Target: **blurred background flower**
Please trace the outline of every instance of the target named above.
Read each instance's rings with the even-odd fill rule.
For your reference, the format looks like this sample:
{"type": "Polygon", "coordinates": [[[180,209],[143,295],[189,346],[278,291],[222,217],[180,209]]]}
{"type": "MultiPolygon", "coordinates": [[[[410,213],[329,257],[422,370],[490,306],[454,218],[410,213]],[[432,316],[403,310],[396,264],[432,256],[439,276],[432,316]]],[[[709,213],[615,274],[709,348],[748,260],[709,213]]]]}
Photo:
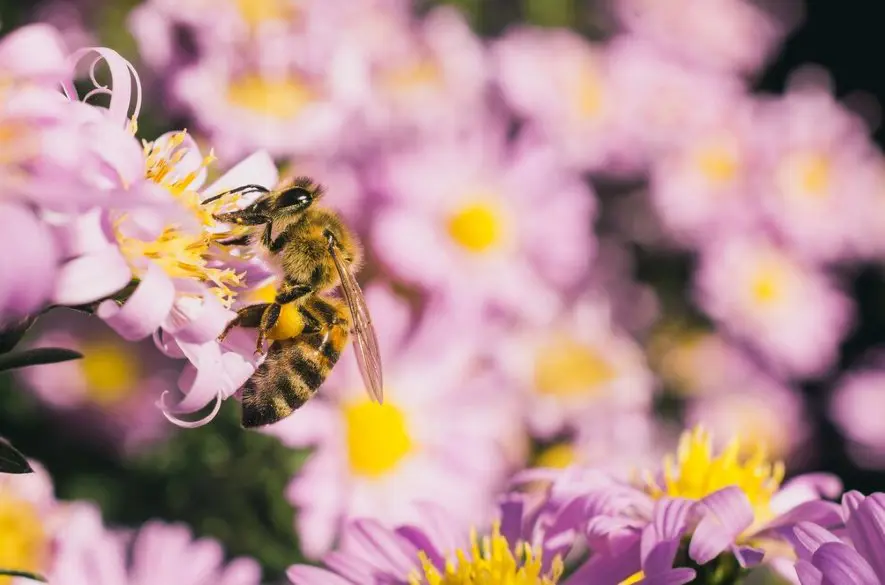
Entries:
{"type": "MultiPolygon", "coordinates": [[[[885,98],[885,77],[870,63],[882,34],[864,5],[806,1],[496,0],[40,0],[30,3],[0,1],[0,242],[5,253],[0,288],[0,324],[40,314],[19,349],[51,345],[81,351],[84,359],[26,369],[0,377],[0,431],[53,474],[57,497],[42,472],[21,490],[0,477],[0,552],[0,567],[65,568],[64,582],[277,583],[288,567],[340,554],[329,568],[358,582],[366,555],[415,551],[414,541],[387,531],[408,523],[445,552],[426,510],[447,509],[446,521],[464,542],[471,526],[485,530],[514,474],[529,468],[606,471],[626,482],[676,449],[682,428],[702,425],[713,433],[689,447],[786,462],[764,469],[771,485],[750,495],[764,503],[788,480],[812,469],[837,473],[848,488],[868,491],[885,477],[885,435],[876,413],[885,383],[876,351],[885,343],[885,160],[878,102],[885,98]],[[251,182],[269,187],[296,175],[310,175],[329,189],[325,200],[361,238],[365,261],[359,275],[381,344],[387,399],[382,407],[368,402],[349,348],[315,398],[289,418],[260,432],[241,430],[235,390],[257,365],[243,330],[221,344],[215,338],[234,310],[268,294],[265,266],[213,245],[217,229],[203,198],[251,182]],[[68,102],[58,90],[72,72],[72,51],[98,45],[112,48],[90,81],[80,66],[73,89],[91,105],[68,102]],[[162,415],[199,412],[217,406],[198,429],[178,430],[162,415]],[[122,58],[132,63],[145,90],[141,96],[122,58]],[[96,545],[77,546],[76,534],[96,545]]],[[[662,483],[642,500],[663,510],[662,493],[700,500],[712,495],[662,483]]],[[[629,568],[678,581],[688,575],[640,558],[637,549],[629,568]]],[[[395,581],[419,564],[386,560],[374,566],[395,581]]],[[[531,497],[541,497],[551,475],[531,476],[531,497]]],[[[305,582],[330,577],[302,567],[293,573],[305,582]]],[[[611,535],[596,532],[591,551],[611,535]]]]}

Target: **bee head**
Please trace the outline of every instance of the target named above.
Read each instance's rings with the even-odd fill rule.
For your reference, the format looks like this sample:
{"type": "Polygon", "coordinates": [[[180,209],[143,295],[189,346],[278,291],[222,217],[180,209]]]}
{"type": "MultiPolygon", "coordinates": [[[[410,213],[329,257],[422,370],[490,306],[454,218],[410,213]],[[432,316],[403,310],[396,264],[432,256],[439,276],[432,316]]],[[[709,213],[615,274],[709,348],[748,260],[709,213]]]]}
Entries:
{"type": "Polygon", "coordinates": [[[299,177],[290,186],[279,192],[274,203],[274,209],[278,212],[288,215],[300,213],[310,207],[315,201],[321,197],[324,191],[323,187],[304,177],[299,177]]]}

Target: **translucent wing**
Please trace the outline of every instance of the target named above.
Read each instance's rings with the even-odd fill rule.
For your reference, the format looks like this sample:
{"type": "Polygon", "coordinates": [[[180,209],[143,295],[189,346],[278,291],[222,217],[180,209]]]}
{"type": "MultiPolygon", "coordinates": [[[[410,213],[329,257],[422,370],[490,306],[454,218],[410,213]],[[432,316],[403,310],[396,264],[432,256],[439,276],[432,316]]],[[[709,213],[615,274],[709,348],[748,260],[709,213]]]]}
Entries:
{"type": "Polygon", "coordinates": [[[332,239],[329,248],[339,275],[344,297],[347,303],[351,314],[353,343],[359,369],[370,396],[379,404],[383,403],[383,383],[380,357],[377,339],[363,294],[354,276],[342,258],[336,242],[332,239]]]}

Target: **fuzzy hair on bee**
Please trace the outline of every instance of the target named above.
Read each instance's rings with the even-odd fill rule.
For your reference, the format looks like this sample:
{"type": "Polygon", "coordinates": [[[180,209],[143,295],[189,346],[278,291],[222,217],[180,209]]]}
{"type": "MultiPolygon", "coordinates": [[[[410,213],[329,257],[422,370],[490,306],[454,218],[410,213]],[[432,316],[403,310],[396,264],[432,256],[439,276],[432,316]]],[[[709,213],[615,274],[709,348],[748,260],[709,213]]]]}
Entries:
{"type": "Polygon", "coordinates": [[[263,258],[279,276],[273,302],[242,307],[218,338],[223,339],[234,326],[258,328],[256,354],[262,353],[269,333],[277,324],[284,306],[295,306],[304,324],[302,331],[291,339],[273,339],[264,361],[243,389],[243,426],[250,427],[271,424],[289,415],[313,396],[336,363],[351,332],[358,365],[371,397],[381,403],[383,386],[377,340],[361,290],[354,276],[363,257],[357,238],[333,210],[313,205],[324,193],[323,187],[307,177],[299,177],[274,191],[259,185],[246,185],[210,198],[206,202],[231,194],[259,193],[259,197],[244,209],[215,214],[217,221],[248,227],[247,232],[219,241],[220,245],[257,247],[263,258]],[[328,291],[340,286],[345,303],[327,295],[328,291]]]}

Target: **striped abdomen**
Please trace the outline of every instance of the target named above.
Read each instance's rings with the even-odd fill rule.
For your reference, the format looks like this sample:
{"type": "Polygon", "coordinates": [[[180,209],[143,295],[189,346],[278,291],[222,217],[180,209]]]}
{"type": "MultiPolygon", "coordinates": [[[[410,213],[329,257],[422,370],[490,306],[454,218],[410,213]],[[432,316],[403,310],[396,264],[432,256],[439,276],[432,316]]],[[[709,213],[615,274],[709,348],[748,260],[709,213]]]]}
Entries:
{"type": "Polygon", "coordinates": [[[347,342],[348,336],[347,314],[342,305],[333,299],[312,296],[304,302],[301,309],[316,321],[320,326],[307,330],[295,338],[276,341],[270,346],[266,359],[243,388],[242,423],[244,427],[256,427],[274,423],[288,416],[314,396],[338,360],[347,342]]]}

